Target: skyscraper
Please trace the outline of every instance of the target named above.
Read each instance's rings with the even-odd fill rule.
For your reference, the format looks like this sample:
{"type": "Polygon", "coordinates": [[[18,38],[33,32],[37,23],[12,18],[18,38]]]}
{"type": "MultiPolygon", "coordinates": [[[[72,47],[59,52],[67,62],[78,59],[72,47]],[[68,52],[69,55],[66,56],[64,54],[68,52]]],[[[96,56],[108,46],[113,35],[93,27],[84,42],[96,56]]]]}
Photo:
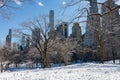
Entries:
{"type": "Polygon", "coordinates": [[[118,22],[120,22],[119,9],[119,8],[112,11],[109,11],[112,9],[116,7],[118,5],[114,3],[116,2],[113,0],[106,0],[108,1],[104,2],[104,5],[102,7],[102,14],[107,13],[105,12],[110,12],[102,17],[103,23],[103,25],[102,25],[104,29],[103,29],[105,33],[111,31],[113,32],[116,27],[119,27],[120,23],[118,22]]]}
{"type": "Polygon", "coordinates": [[[119,8],[115,8],[117,7],[117,4],[115,4],[115,0],[106,0],[104,3],[104,5],[102,5],[102,14],[104,14],[102,18],[102,24],[103,22],[102,26],[104,31],[103,31],[105,35],[103,37],[105,38],[104,42],[105,40],[104,46],[105,44],[105,51],[103,52],[107,53],[105,55],[106,58],[112,57],[109,55],[114,54],[114,57],[115,55],[117,59],[118,55],[120,55],[120,50],[119,52],[120,48],[120,47],[117,46],[120,46],[119,42],[120,40],[119,36],[120,30],[120,21],[119,8]]]}
{"type": "Polygon", "coordinates": [[[11,48],[11,44],[12,36],[12,31],[13,30],[9,29],[9,32],[6,38],[6,46],[10,48],[11,48]]]}
{"type": "Polygon", "coordinates": [[[87,14],[92,16],[88,16],[87,21],[86,31],[84,39],[83,45],[88,47],[92,47],[96,45],[96,30],[94,30],[101,27],[99,27],[100,25],[100,16],[98,15],[90,15],[93,14],[98,13],[98,11],[97,0],[89,0],[90,4],[89,13],[87,14]]]}
{"type": "Polygon", "coordinates": [[[54,30],[54,10],[50,10],[49,15],[49,23],[50,31],[54,30]]]}

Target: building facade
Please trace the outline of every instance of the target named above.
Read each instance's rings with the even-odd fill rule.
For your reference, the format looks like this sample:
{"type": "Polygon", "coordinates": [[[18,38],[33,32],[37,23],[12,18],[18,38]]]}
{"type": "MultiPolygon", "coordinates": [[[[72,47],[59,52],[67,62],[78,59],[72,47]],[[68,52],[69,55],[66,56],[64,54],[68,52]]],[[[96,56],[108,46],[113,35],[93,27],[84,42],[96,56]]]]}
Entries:
{"type": "Polygon", "coordinates": [[[80,28],[79,23],[75,22],[72,27],[72,32],[71,37],[73,38],[77,38],[81,37],[82,33],[81,32],[81,26],[80,28]]]}
{"type": "Polygon", "coordinates": [[[33,40],[32,44],[33,46],[38,44],[41,39],[42,41],[42,37],[40,33],[40,29],[38,28],[34,28],[32,31],[32,42],[33,40]]]}
{"type": "Polygon", "coordinates": [[[59,33],[57,34],[59,34],[65,38],[68,38],[68,23],[67,22],[63,22],[59,24],[58,23],[56,31],[59,33]]]}
{"type": "Polygon", "coordinates": [[[117,6],[117,4],[115,4],[115,0],[107,0],[106,2],[104,2],[104,5],[102,6],[102,14],[107,13],[107,14],[106,14],[102,18],[103,25],[102,25],[104,29],[103,29],[104,30],[104,33],[113,32],[115,30],[115,28],[119,27],[120,23],[119,22],[120,22],[119,8],[118,9],[114,9],[114,10],[111,9],[115,8],[117,6]],[[108,11],[109,13],[107,13],[108,11]],[[111,10],[112,10],[112,11],[111,10]]]}
{"type": "Polygon", "coordinates": [[[83,46],[92,47],[96,46],[96,40],[97,42],[96,35],[97,37],[96,33],[96,29],[100,28],[100,16],[98,15],[91,15],[94,14],[98,14],[98,11],[97,0],[89,0],[90,4],[89,13],[88,12],[89,17],[88,15],[87,19],[86,32],[84,36],[84,42],[82,44],[83,46]]]}

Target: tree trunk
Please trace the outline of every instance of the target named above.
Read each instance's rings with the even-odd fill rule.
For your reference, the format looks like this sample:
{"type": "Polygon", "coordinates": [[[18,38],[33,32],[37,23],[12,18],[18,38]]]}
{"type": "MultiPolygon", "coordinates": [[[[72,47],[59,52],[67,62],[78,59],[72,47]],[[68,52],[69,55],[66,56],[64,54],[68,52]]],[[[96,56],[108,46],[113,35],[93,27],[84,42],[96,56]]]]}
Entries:
{"type": "Polygon", "coordinates": [[[115,65],[115,52],[113,47],[112,46],[112,52],[113,62],[115,65]]]}
{"type": "Polygon", "coordinates": [[[51,67],[49,60],[47,57],[44,57],[41,62],[41,66],[42,68],[51,67]]]}
{"type": "Polygon", "coordinates": [[[3,66],[2,62],[0,66],[1,72],[3,72],[3,66]]]}

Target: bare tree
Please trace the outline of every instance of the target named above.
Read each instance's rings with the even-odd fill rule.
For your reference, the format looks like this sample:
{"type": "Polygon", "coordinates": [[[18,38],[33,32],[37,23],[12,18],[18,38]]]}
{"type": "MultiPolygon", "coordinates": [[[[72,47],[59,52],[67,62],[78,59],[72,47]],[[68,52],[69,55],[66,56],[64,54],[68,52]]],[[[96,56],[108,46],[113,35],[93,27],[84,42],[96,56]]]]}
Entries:
{"type": "Polygon", "coordinates": [[[56,44],[56,41],[53,41],[53,39],[56,34],[55,35],[53,30],[53,33],[48,33],[50,32],[50,28],[48,24],[48,21],[47,16],[43,15],[45,16],[40,16],[40,17],[33,19],[35,20],[29,21],[22,23],[22,25],[24,29],[20,30],[17,29],[16,33],[17,31],[18,35],[16,36],[23,36],[23,35],[27,37],[25,38],[28,38],[32,45],[31,46],[36,48],[38,51],[41,58],[41,64],[43,68],[48,67],[50,67],[50,58],[49,56],[50,52],[48,52],[50,48],[54,45],[55,42],[56,44]],[[32,32],[32,36],[31,34],[32,32]]]}
{"type": "Polygon", "coordinates": [[[0,49],[0,66],[1,72],[6,71],[8,69],[10,62],[10,57],[11,59],[10,53],[11,55],[11,50],[12,49],[8,48],[9,47],[5,45],[4,47],[0,49]]]}
{"type": "Polygon", "coordinates": [[[35,47],[31,47],[33,48],[30,48],[29,52],[27,54],[27,61],[25,62],[28,62],[29,68],[31,64],[32,66],[34,62],[36,65],[36,67],[39,67],[40,59],[41,61],[41,56],[40,56],[38,51],[35,47]],[[31,62],[31,63],[30,64],[30,62],[31,62]]]}
{"type": "MultiPolygon", "coordinates": [[[[113,12],[119,9],[120,7],[120,6],[116,5],[118,6],[112,7],[105,5],[107,4],[97,2],[97,0],[80,0],[72,1],[74,0],[69,0],[66,4],[65,8],[77,5],[80,7],[76,8],[76,13],[77,15],[73,17],[72,21],[79,19],[80,23],[83,23],[84,21],[82,20],[82,21],[80,20],[84,17],[88,18],[85,22],[87,22],[88,25],[86,26],[88,26],[92,29],[90,29],[94,35],[93,34],[94,38],[95,42],[94,40],[95,47],[93,48],[97,49],[97,53],[99,54],[101,64],[102,63],[104,63],[104,54],[105,56],[104,51],[104,46],[105,42],[104,41],[106,37],[105,38],[106,31],[105,33],[105,29],[103,25],[106,24],[105,26],[109,26],[110,26],[111,30],[112,29],[114,28],[112,27],[119,26],[118,21],[117,23],[117,19],[112,18],[113,15],[109,15],[111,14],[115,13],[113,12]],[[107,8],[107,11],[102,13],[99,13],[97,10],[97,4],[101,5],[102,6],[104,7],[102,8],[107,8]],[[104,20],[104,16],[106,16],[107,14],[110,18],[109,17],[110,21],[110,24],[108,25],[107,24],[106,20],[105,22],[104,20]],[[86,2],[86,5],[88,1],[89,4],[86,6],[84,7],[79,5],[83,2],[86,2]],[[90,14],[89,12],[89,8],[88,8],[89,6],[88,6],[90,3],[90,10],[92,8],[94,8],[94,12],[93,9],[90,14]],[[94,5],[94,7],[92,6],[91,8],[91,5],[94,5]]],[[[99,8],[98,10],[100,10],[99,8]]]]}
{"type": "Polygon", "coordinates": [[[58,41],[57,42],[52,48],[52,52],[53,50],[54,55],[57,55],[55,56],[55,60],[60,66],[62,62],[63,63],[66,65],[70,64],[71,59],[71,55],[72,53],[71,52],[74,47],[76,47],[76,45],[73,45],[70,39],[66,38],[60,38],[56,40],[58,41]]]}

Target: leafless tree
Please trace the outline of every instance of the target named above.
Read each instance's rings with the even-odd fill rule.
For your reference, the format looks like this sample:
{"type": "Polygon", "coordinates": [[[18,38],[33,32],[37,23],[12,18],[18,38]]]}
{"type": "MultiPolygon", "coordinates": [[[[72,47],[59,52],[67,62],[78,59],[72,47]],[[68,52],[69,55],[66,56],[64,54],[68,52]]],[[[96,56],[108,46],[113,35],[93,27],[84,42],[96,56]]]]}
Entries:
{"type": "Polygon", "coordinates": [[[75,46],[76,48],[76,45],[73,45],[73,44],[70,39],[66,38],[59,38],[58,40],[57,38],[57,43],[53,46],[52,51],[55,53],[53,54],[57,56],[55,56],[55,60],[60,66],[62,62],[63,63],[66,65],[70,64],[72,52],[71,54],[71,50],[72,51],[75,46]],[[53,49],[54,49],[54,50],[53,51],[53,49]]]}
{"type": "Polygon", "coordinates": [[[38,17],[31,21],[29,21],[22,23],[22,27],[25,29],[18,30],[20,29],[16,29],[16,33],[19,34],[16,36],[24,36],[22,35],[26,36],[27,39],[29,36],[29,41],[31,42],[32,46],[36,48],[38,51],[41,58],[41,64],[43,68],[48,67],[50,67],[50,60],[49,56],[50,52],[48,52],[50,48],[55,44],[53,43],[56,43],[55,39],[54,41],[53,39],[56,34],[55,35],[53,30],[53,33],[48,33],[50,32],[50,28],[48,24],[48,20],[46,15],[38,17]],[[34,33],[34,35],[31,35],[31,33],[34,33]],[[37,29],[37,33],[36,31],[35,29],[37,29]]]}
{"type": "Polygon", "coordinates": [[[8,69],[10,62],[10,57],[11,59],[10,53],[11,55],[11,50],[12,49],[8,48],[9,47],[5,45],[4,47],[0,49],[0,66],[1,72],[6,71],[8,69]]]}
{"type": "Polygon", "coordinates": [[[38,66],[39,68],[39,65],[41,57],[39,54],[38,50],[34,47],[30,48],[29,52],[27,54],[27,61],[26,62],[30,64],[27,65],[33,65],[35,63],[37,68],[38,66]],[[32,63],[30,63],[30,62],[31,62],[32,63]]]}
{"type": "MultiPolygon", "coordinates": [[[[97,53],[99,54],[100,58],[100,62],[103,63],[104,63],[104,54],[105,56],[104,51],[105,48],[104,47],[105,42],[104,41],[106,37],[103,35],[107,34],[103,31],[105,31],[103,25],[104,24],[106,24],[104,20],[103,22],[103,19],[105,15],[109,15],[109,14],[114,12],[114,11],[119,9],[120,7],[119,5],[112,8],[108,6],[107,7],[104,3],[100,3],[95,0],[89,1],[91,0],[78,0],[74,1],[72,0],[68,0],[68,2],[66,4],[65,8],[77,5],[80,7],[76,8],[76,13],[74,14],[78,14],[77,15],[73,17],[72,21],[79,19],[80,23],[86,22],[91,24],[95,24],[93,25],[88,25],[91,26],[91,29],[95,35],[94,34],[95,40],[95,44],[96,44],[95,48],[97,49],[97,53]],[[89,10],[88,7],[89,7],[88,5],[84,7],[80,5],[82,2],[86,2],[86,4],[91,2],[98,4],[102,6],[105,6],[103,7],[108,9],[109,10],[103,13],[97,13],[99,12],[95,13],[89,14],[89,10]],[[82,21],[81,22],[81,18],[83,20],[83,17],[87,17],[88,19],[88,20],[82,21]],[[93,19],[89,20],[89,18],[90,18],[92,17],[96,17],[94,21],[91,20],[93,19]],[[95,23],[92,23],[93,21],[95,23]]],[[[116,20],[113,20],[113,18],[110,18],[111,21],[109,25],[104,25],[107,26],[111,25],[111,28],[115,26],[119,26],[119,25],[116,20]]],[[[100,10],[99,8],[98,10],[100,10]]]]}

